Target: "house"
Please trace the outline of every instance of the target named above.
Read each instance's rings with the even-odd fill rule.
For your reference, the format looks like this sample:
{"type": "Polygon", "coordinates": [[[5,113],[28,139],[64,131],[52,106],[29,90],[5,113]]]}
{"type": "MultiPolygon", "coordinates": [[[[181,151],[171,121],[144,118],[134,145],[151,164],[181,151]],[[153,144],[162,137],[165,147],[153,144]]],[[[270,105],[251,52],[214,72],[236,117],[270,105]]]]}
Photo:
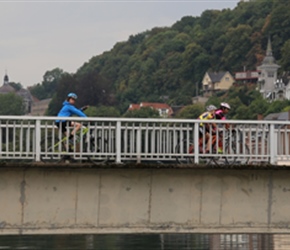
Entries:
{"type": "Polygon", "coordinates": [[[196,97],[192,97],[192,102],[193,104],[200,103],[205,104],[208,100],[209,98],[208,97],[200,96],[194,96],[196,97]]]}
{"type": "Polygon", "coordinates": [[[139,104],[130,104],[128,111],[133,110],[138,110],[143,107],[149,107],[158,111],[160,116],[161,117],[165,118],[170,117],[172,116],[173,112],[172,108],[167,104],[165,103],[156,103],[146,102],[142,102],[139,104]]]}
{"type": "Polygon", "coordinates": [[[32,96],[29,90],[23,88],[19,90],[14,89],[9,82],[9,78],[7,74],[7,72],[4,77],[3,85],[0,88],[0,94],[3,94],[14,93],[22,98],[23,100],[25,114],[27,114],[31,112],[32,98],[32,96]]]}
{"type": "Polygon", "coordinates": [[[232,86],[235,81],[233,77],[227,70],[227,72],[221,71],[223,72],[206,72],[203,78],[202,83],[203,95],[209,97],[207,96],[212,96],[215,92],[223,90],[227,90],[232,86]]]}
{"type": "Polygon", "coordinates": [[[52,98],[45,99],[41,100],[34,98],[33,105],[32,103],[31,109],[31,113],[28,115],[35,116],[44,116],[48,108],[50,102],[52,98]]]}
{"type": "Polygon", "coordinates": [[[240,72],[236,72],[235,75],[235,82],[240,83],[257,83],[259,78],[260,73],[261,72],[257,70],[253,71],[249,71],[251,70],[245,71],[245,70],[240,72]]]}
{"type": "Polygon", "coordinates": [[[264,120],[268,120],[270,121],[274,120],[281,121],[289,121],[290,119],[290,112],[288,111],[284,112],[276,113],[271,113],[267,115],[264,119],[264,120]]]}

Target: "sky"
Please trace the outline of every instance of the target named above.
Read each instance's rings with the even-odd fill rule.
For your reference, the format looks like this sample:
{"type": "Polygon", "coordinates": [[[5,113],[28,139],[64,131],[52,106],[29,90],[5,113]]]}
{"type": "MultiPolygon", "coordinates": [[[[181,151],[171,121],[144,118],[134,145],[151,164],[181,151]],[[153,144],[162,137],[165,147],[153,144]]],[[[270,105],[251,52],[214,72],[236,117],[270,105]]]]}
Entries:
{"type": "Polygon", "coordinates": [[[56,1],[51,0],[45,1],[37,0],[27,1],[15,0],[4,1],[0,0],[0,78],[2,76],[2,85],[4,76],[7,72],[10,82],[20,83],[25,87],[32,86],[43,81],[43,77],[46,72],[58,67],[66,72],[75,73],[82,65],[93,57],[101,54],[112,49],[116,43],[128,40],[129,36],[138,34],[156,27],[169,27],[185,16],[200,16],[204,10],[215,9],[235,8],[240,0],[199,0],[182,0],[174,1],[158,0],[136,0],[74,1],[56,1]]]}

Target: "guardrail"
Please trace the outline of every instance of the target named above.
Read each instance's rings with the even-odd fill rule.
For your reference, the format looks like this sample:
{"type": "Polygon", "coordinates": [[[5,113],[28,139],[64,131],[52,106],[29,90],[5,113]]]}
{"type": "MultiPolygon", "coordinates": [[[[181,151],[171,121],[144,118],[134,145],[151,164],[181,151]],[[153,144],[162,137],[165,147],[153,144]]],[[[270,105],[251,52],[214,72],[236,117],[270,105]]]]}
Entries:
{"type": "MultiPolygon", "coordinates": [[[[56,117],[5,116],[0,116],[0,161],[30,161],[57,162],[62,160],[89,161],[96,163],[113,162],[118,163],[130,161],[135,162],[150,162],[208,164],[212,163],[219,164],[259,164],[263,163],[276,164],[287,164],[290,160],[289,152],[290,122],[266,121],[237,121],[229,120],[225,121],[231,126],[225,130],[224,121],[214,121],[220,127],[219,131],[216,136],[216,141],[212,141],[213,135],[209,138],[211,146],[209,152],[205,154],[206,137],[199,141],[200,120],[174,119],[140,119],[118,118],[85,118],[73,117],[64,119],[81,122],[87,130],[75,136],[72,143],[55,126],[56,117]]],[[[204,123],[212,123],[213,121],[202,121],[204,123]]]]}

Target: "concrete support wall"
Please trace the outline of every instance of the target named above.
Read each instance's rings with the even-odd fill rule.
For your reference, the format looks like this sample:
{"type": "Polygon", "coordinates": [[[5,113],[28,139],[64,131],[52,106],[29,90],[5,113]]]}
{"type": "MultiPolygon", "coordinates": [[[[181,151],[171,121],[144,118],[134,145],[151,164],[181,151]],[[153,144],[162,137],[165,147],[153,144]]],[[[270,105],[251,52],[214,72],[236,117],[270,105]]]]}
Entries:
{"type": "Polygon", "coordinates": [[[122,167],[121,169],[79,168],[36,167],[16,168],[0,167],[0,234],[35,234],[76,233],[132,233],[145,232],[150,233],[183,232],[215,232],[219,233],[238,232],[277,233],[290,232],[290,170],[256,170],[202,169],[154,169],[130,168],[122,167]]]}

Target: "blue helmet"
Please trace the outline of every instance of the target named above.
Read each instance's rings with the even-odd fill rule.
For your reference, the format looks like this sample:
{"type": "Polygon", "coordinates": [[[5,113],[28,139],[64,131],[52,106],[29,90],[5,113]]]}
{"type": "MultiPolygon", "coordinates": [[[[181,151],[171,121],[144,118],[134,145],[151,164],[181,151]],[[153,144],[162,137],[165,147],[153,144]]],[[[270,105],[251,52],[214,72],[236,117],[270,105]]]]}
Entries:
{"type": "Polygon", "coordinates": [[[70,98],[77,99],[77,95],[74,93],[69,93],[67,97],[70,98]]]}

